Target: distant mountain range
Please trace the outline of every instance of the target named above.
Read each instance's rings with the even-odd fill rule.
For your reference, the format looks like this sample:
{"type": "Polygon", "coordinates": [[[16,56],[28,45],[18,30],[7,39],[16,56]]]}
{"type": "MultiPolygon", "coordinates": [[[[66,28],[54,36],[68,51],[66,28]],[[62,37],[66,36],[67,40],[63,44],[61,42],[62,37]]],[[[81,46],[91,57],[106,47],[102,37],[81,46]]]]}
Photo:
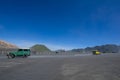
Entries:
{"type": "Polygon", "coordinates": [[[80,53],[88,52],[92,52],[93,50],[97,50],[103,53],[120,53],[120,46],[119,45],[111,44],[108,44],[104,45],[98,46],[83,48],[85,49],[73,49],[70,51],[77,52],[82,52],[80,53]]]}
{"type": "MultiPolygon", "coordinates": [[[[108,44],[99,46],[92,47],[88,47],[81,49],[83,48],[73,49],[68,51],[73,52],[77,52],[82,53],[86,53],[89,52],[87,53],[94,51],[92,50],[97,50],[103,53],[120,53],[120,46],[119,45],[111,44],[108,44]]],[[[38,44],[36,44],[30,48],[32,51],[37,52],[51,52],[51,50],[47,47],[44,45],[38,44]]],[[[4,48],[8,49],[6,48],[10,49],[9,48],[17,49],[18,47],[15,45],[4,41],[0,40],[0,49],[4,48]]],[[[67,52],[64,50],[55,50],[58,52],[67,52]]]]}
{"type": "Polygon", "coordinates": [[[19,48],[17,46],[4,41],[0,40],[0,48],[19,48]]]}

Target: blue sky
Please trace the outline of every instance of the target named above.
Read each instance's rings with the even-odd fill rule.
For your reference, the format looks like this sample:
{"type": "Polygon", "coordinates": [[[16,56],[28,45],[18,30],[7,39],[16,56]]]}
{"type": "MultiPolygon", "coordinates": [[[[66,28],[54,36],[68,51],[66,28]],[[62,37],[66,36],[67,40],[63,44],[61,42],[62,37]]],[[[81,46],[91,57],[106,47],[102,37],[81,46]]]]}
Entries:
{"type": "Polygon", "coordinates": [[[0,3],[0,39],[3,40],[13,43],[23,48],[29,47],[35,44],[44,44],[53,50],[58,49],[64,49],[81,48],[89,46],[101,45],[106,44],[120,44],[120,35],[119,37],[120,31],[120,1],[118,0],[28,0],[1,0],[0,3]]]}

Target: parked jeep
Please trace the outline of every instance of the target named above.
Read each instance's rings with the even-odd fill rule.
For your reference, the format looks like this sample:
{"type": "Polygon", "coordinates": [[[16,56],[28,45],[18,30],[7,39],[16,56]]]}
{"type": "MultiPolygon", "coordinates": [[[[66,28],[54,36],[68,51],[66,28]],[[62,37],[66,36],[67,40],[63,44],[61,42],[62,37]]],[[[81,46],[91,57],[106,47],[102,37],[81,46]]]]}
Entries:
{"type": "Polygon", "coordinates": [[[30,49],[18,49],[17,51],[11,52],[7,54],[8,58],[14,58],[18,56],[21,56],[26,57],[30,56],[30,49]]]}

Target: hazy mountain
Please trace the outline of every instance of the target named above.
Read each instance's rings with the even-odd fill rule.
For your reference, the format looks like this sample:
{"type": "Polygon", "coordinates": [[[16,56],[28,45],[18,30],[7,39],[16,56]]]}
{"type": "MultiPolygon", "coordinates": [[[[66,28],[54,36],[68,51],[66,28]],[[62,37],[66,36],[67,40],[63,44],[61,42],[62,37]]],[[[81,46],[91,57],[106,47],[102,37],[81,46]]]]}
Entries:
{"type": "Polygon", "coordinates": [[[94,50],[98,50],[103,53],[119,53],[120,51],[120,46],[113,44],[108,44],[104,45],[91,47],[87,47],[83,49],[73,49],[70,51],[77,52],[92,52],[94,50]]]}

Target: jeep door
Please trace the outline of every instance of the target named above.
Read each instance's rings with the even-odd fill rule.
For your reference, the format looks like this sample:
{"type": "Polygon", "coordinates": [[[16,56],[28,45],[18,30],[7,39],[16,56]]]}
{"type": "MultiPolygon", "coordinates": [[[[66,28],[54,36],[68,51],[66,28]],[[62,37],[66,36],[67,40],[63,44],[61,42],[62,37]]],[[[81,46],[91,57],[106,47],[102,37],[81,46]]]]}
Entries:
{"type": "Polygon", "coordinates": [[[24,54],[24,50],[23,49],[19,49],[17,53],[18,56],[23,56],[24,54]]]}

